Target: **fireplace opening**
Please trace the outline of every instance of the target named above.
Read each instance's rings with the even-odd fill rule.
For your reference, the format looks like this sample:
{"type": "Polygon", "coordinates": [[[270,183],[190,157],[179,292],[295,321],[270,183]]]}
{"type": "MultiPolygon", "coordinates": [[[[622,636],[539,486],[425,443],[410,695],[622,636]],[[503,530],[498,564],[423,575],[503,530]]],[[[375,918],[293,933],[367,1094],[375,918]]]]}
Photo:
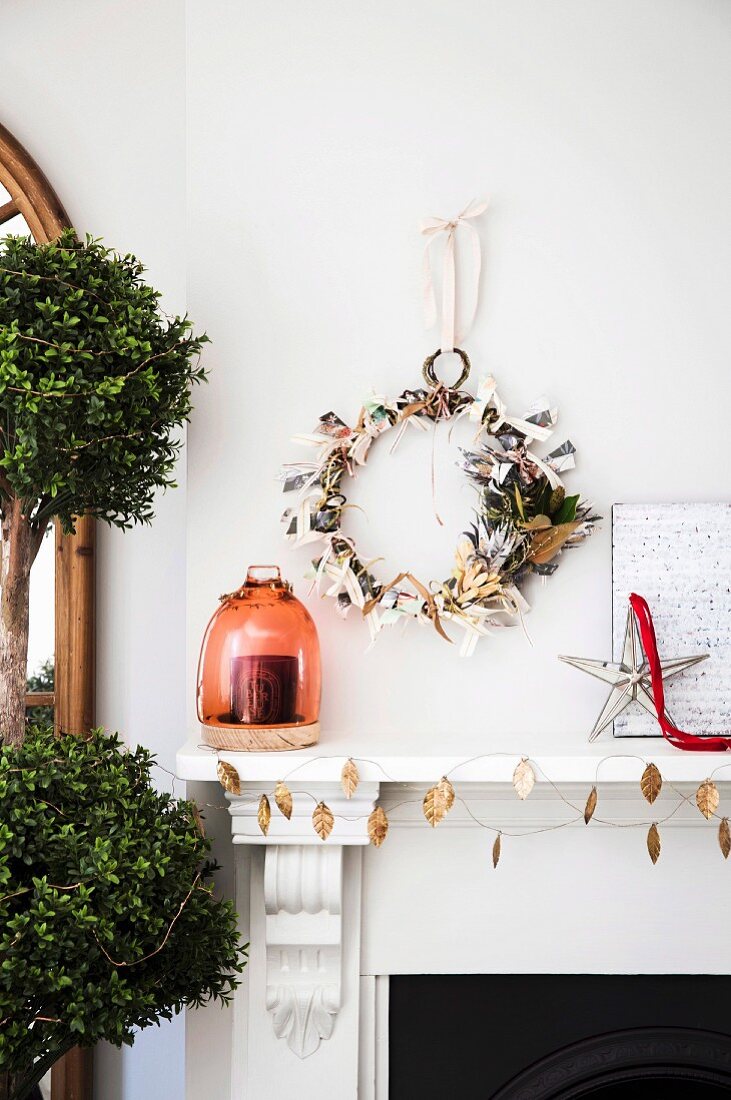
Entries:
{"type": "Polygon", "coordinates": [[[421,1100],[467,1095],[493,1100],[620,1100],[634,1096],[667,1100],[712,1100],[716,1097],[731,1097],[731,1033],[727,1023],[731,978],[724,976],[479,975],[392,976],[390,980],[389,1037],[389,1094],[393,1100],[419,1095],[421,1100]]]}

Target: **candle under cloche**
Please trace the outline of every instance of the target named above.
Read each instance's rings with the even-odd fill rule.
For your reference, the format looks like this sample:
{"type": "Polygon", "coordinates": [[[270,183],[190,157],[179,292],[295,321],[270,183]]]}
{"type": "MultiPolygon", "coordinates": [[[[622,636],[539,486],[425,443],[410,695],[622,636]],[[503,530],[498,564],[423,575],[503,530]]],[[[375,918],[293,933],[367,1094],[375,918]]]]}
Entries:
{"type": "Polygon", "coordinates": [[[319,644],[315,625],[305,606],[294,596],[290,583],[283,581],[278,566],[250,566],[243,586],[222,598],[205,631],[198,668],[197,707],[204,743],[220,749],[248,751],[272,751],[302,748],[316,743],[319,737],[319,713],[321,681],[319,644]]]}

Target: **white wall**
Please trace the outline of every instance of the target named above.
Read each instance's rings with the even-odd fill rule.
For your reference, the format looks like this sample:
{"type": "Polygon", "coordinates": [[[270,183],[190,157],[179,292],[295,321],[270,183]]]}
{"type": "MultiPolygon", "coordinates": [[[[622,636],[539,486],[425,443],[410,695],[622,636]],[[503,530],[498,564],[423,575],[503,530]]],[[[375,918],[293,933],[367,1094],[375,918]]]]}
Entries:
{"type": "MultiPolygon", "coordinates": [[[[333,409],[351,420],[370,389],[393,394],[420,381],[420,363],[439,341],[422,326],[419,218],[457,213],[470,198],[490,192],[493,202],[481,225],[487,267],[478,321],[467,343],[477,374],[494,370],[504,396],[518,413],[546,390],[561,407],[560,427],[579,447],[577,470],[566,482],[592,499],[606,518],[599,536],[565,559],[546,587],[535,586],[530,648],[519,629],[486,643],[466,663],[428,631],[387,632],[367,657],[363,623],[339,620],[330,604],[307,599],[320,631],[325,663],[323,722],[330,728],[408,732],[413,746],[449,739],[465,723],[482,723],[487,747],[535,727],[573,740],[590,727],[597,709],[596,685],[556,661],[557,652],[606,653],[610,637],[610,508],[613,501],[727,498],[728,331],[731,146],[727,139],[731,67],[731,9],[727,4],[681,0],[451,0],[281,3],[190,0],[189,9],[189,309],[211,332],[211,383],[201,396],[189,436],[188,697],[192,707],[195,652],[217,595],[240,581],[249,562],[279,560],[302,596],[308,551],[293,552],[282,542],[279,518],[286,501],[274,481],[280,463],[304,455],[288,441],[292,433],[312,430],[320,413],[333,409]]],[[[465,491],[442,533],[429,506],[429,444],[413,436],[394,457],[376,453],[353,498],[367,505],[368,523],[354,516],[364,554],[385,554],[384,578],[408,567],[425,576],[447,576],[458,527],[471,519],[465,491]]],[[[452,483],[446,454],[438,472],[442,486],[452,483]]]]}
{"type": "MultiPolygon", "coordinates": [[[[154,4],[125,0],[82,0],[61,4],[53,0],[4,0],[0,36],[0,63],[3,87],[0,120],[30,149],[52,182],[77,228],[102,237],[122,250],[135,252],[148,266],[150,281],[165,293],[165,308],[181,312],[185,307],[185,156],[184,13],[180,0],[157,0],[154,4]]],[[[185,486],[158,500],[155,525],[124,535],[99,529],[97,721],[153,748],[169,769],[184,726],[185,486]]],[[[98,1100],[176,1100],[183,1095],[183,1019],[142,1033],[133,1050],[99,1047],[94,1058],[98,1100]]]]}

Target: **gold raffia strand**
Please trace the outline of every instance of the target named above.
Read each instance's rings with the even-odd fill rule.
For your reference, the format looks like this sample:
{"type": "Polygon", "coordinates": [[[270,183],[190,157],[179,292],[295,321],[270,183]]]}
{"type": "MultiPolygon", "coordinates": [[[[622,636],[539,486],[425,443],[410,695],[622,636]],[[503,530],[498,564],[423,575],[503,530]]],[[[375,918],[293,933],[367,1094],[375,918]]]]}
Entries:
{"type": "Polygon", "coordinates": [[[661,844],[659,832],[655,822],[650,827],[647,838],[647,844],[648,852],[652,861],[653,865],[656,864],[661,852],[661,844]]]}
{"type": "Polygon", "coordinates": [[[432,827],[436,827],[443,819],[447,811],[446,799],[438,785],[429,788],[423,799],[423,812],[427,821],[432,827]]]}
{"type": "Polygon", "coordinates": [[[454,788],[450,780],[444,775],[437,785],[437,789],[444,800],[445,806],[445,813],[450,811],[454,804],[456,795],[454,788]]]}
{"type": "Polygon", "coordinates": [[[389,826],[387,815],[381,806],[377,805],[368,818],[368,835],[371,843],[377,848],[381,846],[386,838],[389,826]]]}
{"type": "Polygon", "coordinates": [[[731,849],[731,831],[728,818],[724,816],[720,823],[718,833],[718,840],[721,851],[725,859],[728,859],[731,849]]]}
{"type": "Polygon", "coordinates": [[[513,786],[518,796],[521,800],[525,800],[531,792],[535,784],[535,774],[527,758],[523,758],[516,767],[513,776],[513,786]]]}
{"type": "Polygon", "coordinates": [[[239,773],[234,766],[227,762],[219,760],[217,766],[217,778],[224,791],[231,794],[240,795],[241,789],[239,773]]]}
{"type": "Polygon", "coordinates": [[[649,804],[653,804],[660,793],[662,786],[662,778],[659,770],[654,763],[648,763],[643,772],[640,782],[642,793],[649,804]]]}
{"type": "Polygon", "coordinates": [[[334,816],[328,806],[322,801],[320,801],[313,812],[312,819],[314,829],[321,840],[326,841],[332,831],[334,823],[334,816]]]}
{"type": "Polygon", "coordinates": [[[587,799],[584,814],[584,822],[588,825],[594,814],[597,805],[598,795],[596,786],[593,786],[587,799]]]}
{"type": "Polygon", "coordinates": [[[262,833],[266,836],[268,834],[271,817],[271,809],[269,800],[266,794],[262,794],[259,801],[257,816],[257,820],[262,833]]]}
{"type": "Polygon", "coordinates": [[[492,853],[493,868],[497,868],[501,854],[501,834],[499,831],[493,844],[492,853]]]}
{"type": "Polygon", "coordinates": [[[347,799],[351,798],[357,789],[359,782],[359,775],[357,767],[352,758],[349,758],[344,765],[341,774],[341,784],[345,795],[347,799]]]}
{"type": "Polygon", "coordinates": [[[714,782],[709,777],[699,785],[696,794],[696,803],[699,810],[706,819],[710,819],[718,808],[720,800],[719,791],[714,782]]]}
{"type": "Polygon", "coordinates": [[[293,808],[293,800],[291,792],[285,783],[281,780],[276,783],[274,795],[275,803],[279,810],[287,820],[291,819],[293,808]]]}

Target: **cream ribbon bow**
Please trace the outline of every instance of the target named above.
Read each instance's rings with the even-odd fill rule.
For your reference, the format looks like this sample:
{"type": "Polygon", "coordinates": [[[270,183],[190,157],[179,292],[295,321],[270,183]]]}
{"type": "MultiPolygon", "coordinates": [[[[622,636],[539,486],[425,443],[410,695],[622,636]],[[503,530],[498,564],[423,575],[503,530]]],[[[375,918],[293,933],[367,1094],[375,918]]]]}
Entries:
{"type": "Polygon", "coordinates": [[[479,202],[472,200],[456,218],[449,220],[432,217],[422,222],[420,232],[428,238],[423,257],[425,324],[430,329],[437,321],[437,311],[431,265],[431,248],[437,238],[443,234],[447,235],[444,252],[442,286],[442,318],[440,351],[451,353],[458,339],[455,330],[456,292],[455,249],[457,229],[462,228],[468,230],[471,239],[473,268],[470,305],[465,314],[459,339],[463,339],[473,322],[477,306],[481,265],[481,252],[479,235],[470,221],[484,212],[488,205],[487,201],[479,202]]]}

